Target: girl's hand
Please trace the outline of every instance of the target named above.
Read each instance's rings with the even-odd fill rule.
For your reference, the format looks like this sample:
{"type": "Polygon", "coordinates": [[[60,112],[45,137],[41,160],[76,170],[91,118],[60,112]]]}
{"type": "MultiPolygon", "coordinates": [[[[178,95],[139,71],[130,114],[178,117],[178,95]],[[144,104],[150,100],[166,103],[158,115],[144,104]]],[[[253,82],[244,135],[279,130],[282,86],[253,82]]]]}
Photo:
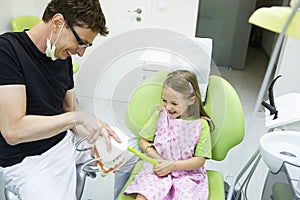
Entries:
{"type": "Polygon", "coordinates": [[[174,165],[175,161],[165,160],[156,160],[161,163],[157,165],[153,168],[155,174],[160,177],[165,176],[172,172],[174,169],[174,165]]]}

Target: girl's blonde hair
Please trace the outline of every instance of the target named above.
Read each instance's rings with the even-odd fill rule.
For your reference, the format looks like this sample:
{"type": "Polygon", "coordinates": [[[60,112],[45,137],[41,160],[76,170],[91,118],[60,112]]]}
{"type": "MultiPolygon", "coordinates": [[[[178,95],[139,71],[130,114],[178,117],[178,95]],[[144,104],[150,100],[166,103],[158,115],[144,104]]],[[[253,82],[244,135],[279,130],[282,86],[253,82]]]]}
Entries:
{"type": "Polygon", "coordinates": [[[177,70],[168,74],[168,75],[163,84],[163,85],[168,87],[175,91],[180,93],[183,94],[184,98],[188,99],[194,97],[195,97],[195,103],[189,106],[188,111],[189,116],[195,117],[196,118],[205,117],[209,118],[208,114],[204,110],[199,87],[196,75],[192,72],[187,70],[177,70]]]}

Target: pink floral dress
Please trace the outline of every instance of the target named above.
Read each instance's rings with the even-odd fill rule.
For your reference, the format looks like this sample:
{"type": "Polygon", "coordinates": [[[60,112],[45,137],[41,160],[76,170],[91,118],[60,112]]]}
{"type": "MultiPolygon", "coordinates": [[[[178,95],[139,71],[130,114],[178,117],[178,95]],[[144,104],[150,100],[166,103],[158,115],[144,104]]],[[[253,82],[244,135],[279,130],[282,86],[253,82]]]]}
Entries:
{"type": "MultiPolygon", "coordinates": [[[[144,195],[149,200],[167,200],[171,199],[176,200],[208,200],[208,181],[205,169],[203,166],[201,168],[194,170],[182,170],[174,171],[166,176],[164,177],[158,177],[152,170],[153,166],[147,162],[144,162],[144,167],[124,192],[126,194],[133,194],[138,193],[144,195]]],[[[158,153],[166,160],[185,160],[194,156],[194,151],[200,136],[202,128],[202,119],[194,120],[170,119],[165,111],[163,111],[157,122],[155,139],[154,140],[154,145],[158,153]]]]}

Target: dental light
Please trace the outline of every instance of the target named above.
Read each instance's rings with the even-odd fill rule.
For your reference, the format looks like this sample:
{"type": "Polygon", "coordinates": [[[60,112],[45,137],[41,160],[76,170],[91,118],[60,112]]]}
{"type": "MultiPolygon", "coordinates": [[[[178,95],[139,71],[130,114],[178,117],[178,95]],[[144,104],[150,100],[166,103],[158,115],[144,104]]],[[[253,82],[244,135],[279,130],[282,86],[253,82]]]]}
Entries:
{"type": "Polygon", "coordinates": [[[267,8],[261,8],[257,10],[253,13],[249,19],[249,23],[260,27],[277,33],[281,33],[282,32],[286,22],[290,18],[292,13],[294,16],[289,21],[289,23],[285,30],[284,34],[287,35],[294,37],[300,40],[300,11],[299,6],[297,10],[297,5],[295,3],[295,1],[291,1],[293,2],[290,6],[283,7],[275,6],[267,8]]]}

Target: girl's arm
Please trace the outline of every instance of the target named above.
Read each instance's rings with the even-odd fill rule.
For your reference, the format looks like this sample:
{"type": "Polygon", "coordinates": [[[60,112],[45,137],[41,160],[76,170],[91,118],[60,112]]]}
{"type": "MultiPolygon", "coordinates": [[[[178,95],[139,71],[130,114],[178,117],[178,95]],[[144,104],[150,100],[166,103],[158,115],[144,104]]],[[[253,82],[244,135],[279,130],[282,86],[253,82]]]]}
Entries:
{"type": "Polygon", "coordinates": [[[202,124],[202,129],[200,137],[197,145],[195,149],[195,157],[185,160],[171,161],[167,161],[165,160],[161,161],[160,160],[161,164],[157,165],[154,170],[157,175],[160,176],[164,176],[170,173],[174,170],[193,170],[201,167],[205,164],[206,158],[211,158],[211,142],[210,131],[209,126],[207,120],[203,119],[202,124]]]}
{"type": "Polygon", "coordinates": [[[205,164],[206,158],[202,157],[192,157],[192,158],[185,160],[178,160],[173,162],[173,169],[171,170],[193,170],[197,169],[201,167],[205,164]]]}
{"type": "Polygon", "coordinates": [[[157,176],[165,176],[175,170],[194,170],[199,168],[203,166],[206,160],[206,158],[204,157],[192,157],[192,158],[185,160],[170,161],[166,160],[158,161],[161,162],[159,165],[155,166],[154,171],[155,172],[157,176]]]}
{"type": "Polygon", "coordinates": [[[147,140],[143,138],[141,138],[140,141],[140,146],[143,152],[148,156],[154,159],[162,160],[163,158],[159,155],[154,147],[155,146],[152,146],[150,142],[147,140]]]}

